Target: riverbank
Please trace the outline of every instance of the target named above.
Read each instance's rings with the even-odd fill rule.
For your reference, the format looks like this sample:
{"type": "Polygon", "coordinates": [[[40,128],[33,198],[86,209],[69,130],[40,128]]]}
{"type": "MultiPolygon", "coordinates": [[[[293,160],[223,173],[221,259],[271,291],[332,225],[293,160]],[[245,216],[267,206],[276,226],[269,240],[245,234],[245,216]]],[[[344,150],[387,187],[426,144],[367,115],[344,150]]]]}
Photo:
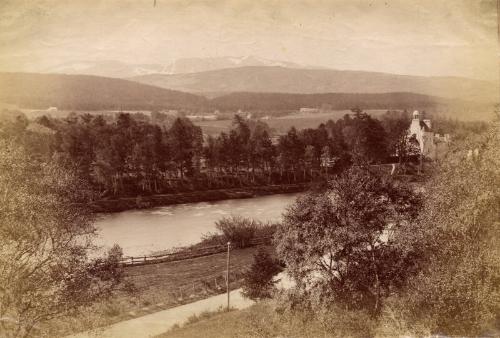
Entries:
{"type": "Polygon", "coordinates": [[[94,212],[101,213],[108,213],[119,212],[134,209],[144,209],[163,206],[187,203],[207,202],[231,199],[238,199],[277,194],[294,193],[305,191],[309,188],[309,184],[292,184],[288,185],[275,185],[212,190],[201,191],[171,194],[164,194],[113,199],[106,199],[95,201],[92,205],[94,212]]]}

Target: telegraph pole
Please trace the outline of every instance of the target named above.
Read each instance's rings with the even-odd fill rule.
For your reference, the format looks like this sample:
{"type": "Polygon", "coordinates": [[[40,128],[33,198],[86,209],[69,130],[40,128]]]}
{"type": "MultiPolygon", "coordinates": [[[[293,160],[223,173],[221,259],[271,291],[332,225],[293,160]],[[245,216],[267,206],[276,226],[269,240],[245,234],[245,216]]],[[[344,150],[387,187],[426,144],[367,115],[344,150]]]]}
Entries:
{"type": "Polygon", "coordinates": [[[500,0],[497,0],[497,39],[498,43],[497,50],[497,61],[499,77],[499,87],[500,85],[500,0]]]}
{"type": "Polygon", "coordinates": [[[228,240],[227,245],[227,267],[226,278],[227,296],[227,311],[229,311],[230,307],[230,291],[229,282],[230,264],[230,246],[231,244],[228,240]]]}

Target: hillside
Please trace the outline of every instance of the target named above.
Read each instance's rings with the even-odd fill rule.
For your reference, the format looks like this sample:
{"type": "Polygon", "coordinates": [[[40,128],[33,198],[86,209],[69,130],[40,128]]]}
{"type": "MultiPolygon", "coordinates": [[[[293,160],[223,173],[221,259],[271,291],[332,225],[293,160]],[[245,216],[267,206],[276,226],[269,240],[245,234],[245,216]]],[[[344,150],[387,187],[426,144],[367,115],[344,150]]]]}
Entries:
{"type": "Polygon", "coordinates": [[[83,75],[38,74],[30,73],[0,73],[0,101],[11,104],[15,104],[21,108],[47,109],[49,106],[67,110],[138,109],[178,108],[195,109],[207,105],[207,99],[191,94],[152,86],[126,80],[83,75]]]}
{"type": "Polygon", "coordinates": [[[196,73],[174,74],[152,74],[134,77],[132,80],[165,88],[197,93],[232,92],[262,92],[299,93],[374,93],[407,92],[450,98],[460,98],[466,100],[488,102],[496,101],[498,97],[498,90],[496,84],[485,81],[454,77],[431,77],[400,75],[361,71],[346,71],[322,69],[298,69],[275,66],[265,67],[255,66],[223,69],[196,73]]]}
{"type": "Polygon", "coordinates": [[[0,73],[0,102],[6,107],[10,106],[31,109],[45,109],[56,106],[59,110],[126,110],[179,109],[201,112],[210,112],[216,109],[223,111],[236,111],[240,109],[250,111],[263,111],[272,115],[272,111],[293,111],[305,107],[326,108],[332,110],[348,110],[354,107],[365,109],[424,109],[430,111],[438,111],[462,119],[484,118],[478,114],[482,111],[491,111],[488,105],[419,94],[398,92],[388,93],[333,93],[311,94],[276,93],[236,92],[209,99],[193,94],[156,87],[127,80],[84,75],[39,74],[27,73],[0,73]]]}
{"type": "Polygon", "coordinates": [[[302,94],[272,93],[259,93],[243,92],[241,93],[233,93],[217,97],[210,101],[211,105],[220,109],[227,110],[243,109],[244,110],[296,110],[302,107],[313,107],[320,108],[327,105],[329,109],[338,110],[344,110],[359,107],[363,109],[385,109],[389,108],[396,109],[429,109],[448,106],[454,102],[450,100],[426,95],[399,92],[374,94],[342,93],[302,94]]]}

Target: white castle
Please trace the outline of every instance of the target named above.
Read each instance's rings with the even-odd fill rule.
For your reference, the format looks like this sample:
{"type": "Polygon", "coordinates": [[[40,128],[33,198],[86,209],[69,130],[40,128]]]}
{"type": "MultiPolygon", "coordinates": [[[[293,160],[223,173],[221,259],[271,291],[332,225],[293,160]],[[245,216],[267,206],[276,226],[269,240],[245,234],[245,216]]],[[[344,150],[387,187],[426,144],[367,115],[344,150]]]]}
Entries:
{"type": "Polygon", "coordinates": [[[444,134],[443,136],[436,134],[432,131],[432,124],[430,119],[421,119],[419,113],[416,109],[413,113],[413,117],[409,131],[409,137],[414,137],[418,143],[420,151],[424,158],[428,158],[432,160],[438,159],[443,152],[446,151],[450,139],[449,134],[444,134]]]}

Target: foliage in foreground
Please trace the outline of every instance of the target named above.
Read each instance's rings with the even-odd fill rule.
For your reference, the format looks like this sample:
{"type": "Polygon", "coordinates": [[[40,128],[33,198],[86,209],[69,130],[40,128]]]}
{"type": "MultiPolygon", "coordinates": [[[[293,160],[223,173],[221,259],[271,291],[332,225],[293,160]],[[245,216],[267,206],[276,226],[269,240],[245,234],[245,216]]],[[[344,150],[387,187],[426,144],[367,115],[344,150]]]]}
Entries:
{"type": "Polygon", "coordinates": [[[275,236],[278,256],[286,264],[288,273],[294,278],[298,289],[305,294],[310,294],[311,301],[327,304],[332,303],[338,304],[352,310],[358,309],[365,310],[375,315],[379,313],[385,299],[415,270],[410,255],[402,255],[402,251],[393,240],[392,234],[406,222],[412,222],[421,204],[419,197],[405,187],[396,185],[393,181],[385,180],[366,169],[353,167],[333,180],[325,192],[312,192],[299,198],[285,211],[283,224],[277,229],[275,236]]]}
{"type": "Polygon", "coordinates": [[[443,333],[449,335],[463,335],[470,336],[483,335],[490,330],[498,333],[500,320],[500,127],[498,123],[479,139],[469,140],[460,145],[440,167],[439,172],[427,185],[426,202],[417,222],[401,230],[399,241],[405,250],[419,257],[419,274],[409,280],[405,292],[396,294],[389,300],[383,315],[382,331],[420,335],[429,333],[443,333]],[[478,155],[468,155],[469,151],[476,150],[478,155]]]}
{"type": "Polygon", "coordinates": [[[296,287],[285,293],[283,305],[291,312],[325,313],[338,312],[338,307],[347,312],[366,313],[377,322],[373,334],[379,336],[423,336],[435,334],[471,336],[499,333],[500,288],[500,128],[497,123],[489,132],[476,139],[461,143],[438,168],[435,175],[425,186],[423,205],[416,208],[411,196],[398,189],[394,190],[366,174],[353,172],[336,180],[327,194],[311,194],[300,199],[286,212],[284,225],[276,233],[278,251],[297,283],[296,287]]]}
{"type": "Polygon", "coordinates": [[[90,194],[84,183],[71,173],[52,163],[42,163],[28,156],[22,148],[9,141],[0,140],[0,244],[0,337],[22,337],[30,335],[38,323],[67,314],[81,306],[90,305],[93,301],[108,296],[113,288],[121,281],[122,276],[118,263],[121,253],[120,248],[114,248],[106,259],[89,260],[88,253],[93,247],[91,241],[95,230],[92,224],[92,217],[86,205],[90,194]]]}
{"type": "Polygon", "coordinates": [[[198,321],[171,330],[157,338],[179,338],[198,337],[202,331],[204,338],[245,338],[278,337],[301,338],[334,337],[368,337],[373,336],[375,322],[368,316],[355,312],[347,312],[343,310],[312,314],[304,312],[290,312],[280,310],[275,301],[262,301],[244,310],[217,314],[205,320],[198,321]]]}

